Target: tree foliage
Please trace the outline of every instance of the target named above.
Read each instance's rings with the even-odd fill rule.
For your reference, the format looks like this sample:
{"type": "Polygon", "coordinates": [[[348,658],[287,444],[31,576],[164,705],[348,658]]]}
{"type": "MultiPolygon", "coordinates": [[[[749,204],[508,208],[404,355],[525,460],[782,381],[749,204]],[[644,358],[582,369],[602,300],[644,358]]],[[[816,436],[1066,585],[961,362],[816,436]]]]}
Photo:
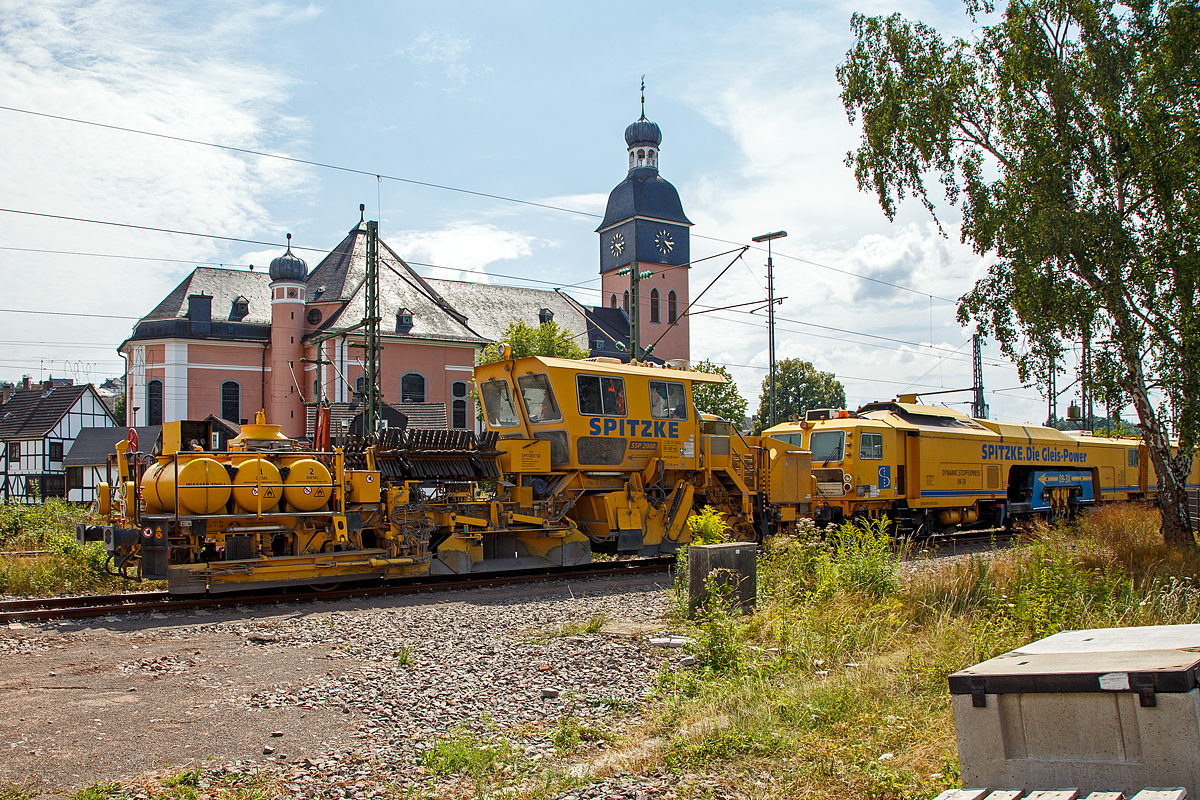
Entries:
{"type": "Polygon", "coordinates": [[[580,359],[588,357],[589,351],[577,343],[573,335],[552,320],[537,326],[530,326],[523,320],[516,320],[508,325],[503,332],[498,343],[488,344],[477,356],[477,364],[486,364],[499,360],[497,349],[499,343],[506,343],[512,346],[512,357],[541,356],[571,359],[580,359]]]}
{"type": "Polygon", "coordinates": [[[693,371],[723,376],[728,382],[724,384],[706,384],[694,383],[692,389],[694,404],[700,412],[714,414],[733,423],[739,431],[744,422],[747,405],[746,399],[740,395],[729,371],[725,366],[716,364],[707,359],[690,366],[693,371]]]}
{"type": "MultiPolygon", "coordinates": [[[[792,420],[802,419],[808,410],[820,408],[844,408],[846,401],[844,386],[835,378],[834,373],[818,371],[812,363],[795,358],[777,361],[775,385],[777,423],[792,420]]],[[[760,432],[770,426],[770,375],[763,379],[756,432],[760,432]]]]}
{"type": "MultiPolygon", "coordinates": [[[[995,24],[978,26],[971,40],[947,40],[928,26],[899,17],[852,17],[856,43],[837,72],[850,121],[862,117],[861,146],[847,157],[862,190],[873,190],[889,219],[905,196],[917,197],[937,219],[926,178],[936,176],[949,203],[962,205],[962,239],[991,260],[988,275],[960,300],[959,319],[996,338],[1026,379],[1047,383],[1049,363],[1063,350],[1063,341],[1089,336],[1101,345],[1093,389],[1104,395],[1119,393],[1133,404],[1159,480],[1164,536],[1168,542],[1191,542],[1184,487],[1200,428],[1200,341],[1196,297],[1200,268],[1200,13],[1181,1],[1012,0],[995,24]],[[1174,456],[1168,434],[1176,429],[1181,445],[1174,456]]],[[[994,12],[987,0],[967,0],[969,15],[994,12]]]]}

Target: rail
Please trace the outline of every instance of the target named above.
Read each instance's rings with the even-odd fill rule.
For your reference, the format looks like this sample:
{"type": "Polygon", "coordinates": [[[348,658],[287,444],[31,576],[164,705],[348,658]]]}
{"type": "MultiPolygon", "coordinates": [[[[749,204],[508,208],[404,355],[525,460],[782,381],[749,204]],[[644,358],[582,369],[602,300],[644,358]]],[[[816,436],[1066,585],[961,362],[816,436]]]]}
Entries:
{"type": "Polygon", "coordinates": [[[125,594],[32,599],[0,602],[0,623],[11,622],[89,618],[139,613],[161,613],[238,606],[411,594],[468,589],[509,584],[580,578],[630,575],[670,571],[675,563],[675,556],[592,563],[578,566],[469,575],[430,576],[385,584],[365,584],[351,588],[281,593],[270,593],[172,598],[167,592],[149,592],[125,594]]]}

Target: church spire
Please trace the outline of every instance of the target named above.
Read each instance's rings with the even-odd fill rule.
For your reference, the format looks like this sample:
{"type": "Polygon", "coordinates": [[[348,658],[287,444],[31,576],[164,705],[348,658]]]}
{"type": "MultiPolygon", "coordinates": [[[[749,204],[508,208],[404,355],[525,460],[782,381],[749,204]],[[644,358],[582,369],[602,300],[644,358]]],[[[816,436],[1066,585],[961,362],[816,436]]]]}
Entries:
{"type": "Polygon", "coordinates": [[[629,155],[629,169],[647,168],[658,171],[658,152],[662,137],[659,126],[645,117],[645,78],[643,74],[641,86],[641,117],[626,128],[625,134],[629,155]]]}

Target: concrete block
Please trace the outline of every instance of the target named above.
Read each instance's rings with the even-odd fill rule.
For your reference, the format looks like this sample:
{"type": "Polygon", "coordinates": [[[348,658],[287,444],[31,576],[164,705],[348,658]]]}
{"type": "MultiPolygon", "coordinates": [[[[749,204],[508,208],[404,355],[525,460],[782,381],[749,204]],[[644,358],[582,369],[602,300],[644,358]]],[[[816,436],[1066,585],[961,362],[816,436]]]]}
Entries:
{"type": "Polygon", "coordinates": [[[1125,796],[1123,792],[1103,792],[1097,791],[1090,794],[1082,800],[1125,800],[1125,796]]]}
{"type": "Polygon", "coordinates": [[[1062,790],[1044,790],[1031,792],[1026,796],[1025,800],[1076,800],[1079,794],[1076,789],[1066,789],[1062,790]]]}
{"type": "Polygon", "coordinates": [[[1137,793],[1131,800],[1184,800],[1188,795],[1186,788],[1180,787],[1173,788],[1147,788],[1137,793]]]}
{"type": "Polygon", "coordinates": [[[1016,800],[1022,796],[1024,790],[1018,790],[1005,789],[1003,790],[997,790],[988,795],[984,800],[1016,800]]]}
{"type": "Polygon", "coordinates": [[[943,792],[937,796],[934,800],[982,800],[987,793],[987,789],[951,789],[943,792]]]}
{"type": "Polygon", "coordinates": [[[745,610],[752,609],[756,602],[757,546],[753,543],[735,542],[718,544],[690,546],[688,550],[689,588],[689,607],[693,613],[708,601],[708,586],[710,582],[720,585],[728,590],[736,606],[745,610]]]}

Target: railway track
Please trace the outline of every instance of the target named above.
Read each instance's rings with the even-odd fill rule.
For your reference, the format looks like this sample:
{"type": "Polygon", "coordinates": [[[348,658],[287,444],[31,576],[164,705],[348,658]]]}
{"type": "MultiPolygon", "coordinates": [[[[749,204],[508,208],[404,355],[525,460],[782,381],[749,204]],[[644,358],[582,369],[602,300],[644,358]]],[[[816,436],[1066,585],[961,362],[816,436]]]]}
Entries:
{"type": "Polygon", "coordinates": [[[598,562],[580,566],[462,576],[436,576],[383,584],[364,583],[349,588],[245,594],[225,594],[217,596],[173,597],[166,592],[153,592],[106,595],[46,598],[0,602],[0,623],[31,621],[104,617],[140,613],[160,613],[253,605],[424,593],[553,580],[641,574],[670,571],[676,562],[673,556],[620,561],[598,562]]]}

